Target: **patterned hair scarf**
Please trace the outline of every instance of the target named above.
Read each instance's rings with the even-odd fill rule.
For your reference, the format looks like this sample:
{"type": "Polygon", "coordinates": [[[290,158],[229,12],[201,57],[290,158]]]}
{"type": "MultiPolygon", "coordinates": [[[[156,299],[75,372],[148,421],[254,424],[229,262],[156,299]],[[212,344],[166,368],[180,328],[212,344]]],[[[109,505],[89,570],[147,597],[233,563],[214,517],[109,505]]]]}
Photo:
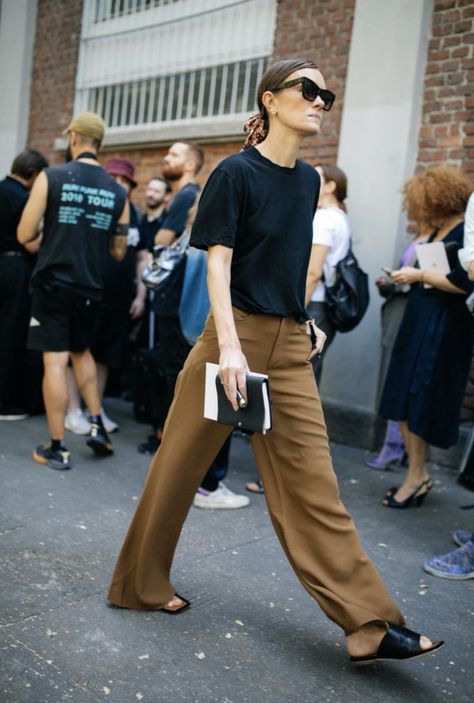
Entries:
{"type": "Polygon", "coordinates": [[[264,140],[268,133],[268,128],[265,124],[264,116],[259,112],[251,116],[244,125],[244,130],[247,135],[246,139],[241,151],[245,150],[252,146],[255,146],[264,140]]]}

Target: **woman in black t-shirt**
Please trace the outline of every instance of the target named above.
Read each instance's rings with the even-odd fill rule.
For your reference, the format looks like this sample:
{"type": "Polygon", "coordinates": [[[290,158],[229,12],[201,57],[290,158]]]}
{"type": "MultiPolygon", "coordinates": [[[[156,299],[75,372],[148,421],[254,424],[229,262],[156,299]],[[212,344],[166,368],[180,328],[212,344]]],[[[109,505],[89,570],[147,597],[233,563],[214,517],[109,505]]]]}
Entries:
{"type": "Polygon", "coordinates": [[[377,571],[363,552],[352,519],[340,501],[336,478],[332,466],[322,409],[309,359],[323,349],[324,335],[305,313],[305,283],[312,242],[312,222],[319,192],[319,176],[315,170],[295,158],[303,137],[319,133],[323,111],[331,108],[335,95],[324,88],[324,78],[313,62],[292,60],[276,62],[263,76],[258,92],[259,113],[247,123],[248,138],[244,150],[223,160],[212,173],[202,194],[191,238],[192,246],[208,249],[208,283],[212,312],[179,377],[160,448],[152,463],[145,489],[121,551],[109,592],[110,602],[121,607],[177,613],[190,605],[170,584],[169,575],[175,547],[195,492],[215,454],[230,433],[232,428],[203,418],[205,362],[218,362],[228,401],[237,409],[237,389],[246,399],[246,371],[268,374],[272,397],[273,428],[268,434],[252,434],[251,441],[274,528],[301,583],[329,617],[344,630],[352,662],[365,663],[383,659],[403,659],[427,653],[442,646],[403,628],[403,615],[390,597],[377,571]]]}

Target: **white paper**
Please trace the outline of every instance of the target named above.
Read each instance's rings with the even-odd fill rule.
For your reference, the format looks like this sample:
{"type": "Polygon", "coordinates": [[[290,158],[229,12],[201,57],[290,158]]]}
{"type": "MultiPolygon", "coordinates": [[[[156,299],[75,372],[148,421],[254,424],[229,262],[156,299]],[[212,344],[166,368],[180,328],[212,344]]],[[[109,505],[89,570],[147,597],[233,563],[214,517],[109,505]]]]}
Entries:
{"type": "Polygon", "coordinates": [[[215,382],[219,367],[217,364],[206,362],[205,390],[204,405],[204,417],[216,421],[218,412],[217,390],[215,382]]]}

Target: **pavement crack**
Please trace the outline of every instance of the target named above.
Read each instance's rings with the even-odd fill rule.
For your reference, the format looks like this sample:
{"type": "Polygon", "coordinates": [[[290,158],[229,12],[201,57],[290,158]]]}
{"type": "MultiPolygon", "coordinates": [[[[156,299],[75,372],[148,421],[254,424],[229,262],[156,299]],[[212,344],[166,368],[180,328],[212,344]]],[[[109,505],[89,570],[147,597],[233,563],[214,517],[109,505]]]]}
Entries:
{"type": "Polygon", "coordinates": [[[189,559],[189,563],[197,563],[204,560],[208,559],[210,556],[214,556],[241,548],[249,545],[256,544],[266,541],[270,539],[274,538],[274,533],[272,532],[268,534],[268,535],[256,538],[254,537],[251,539],[226,547],[210,552],[209,552],[204,555],[189,559]]]}
{"type": "Polygon", "coordinates": [[[13,527],[4,529],[5,530],[0,530],[0,537],[14,531],[25,529],[26,528],[22,525],[21,525],[13,527]]]}
{"type": "Polygon", "coordinates": [[[25,617],[6,623],[0,623],[0,631],[3,629],[7,630],[7,629],[16,625],[33,621],[61,609],[66,606],[67,607],[72,605],[77,606],[91,598],[93,598],[105,591],[101,587],[101,589],[72,601],[63,602],[55,606],[40,612],[31,614],[25,617]]]}
{"type": "MultiPolygon", "coordinates": [[[[72,681],[66,677],[58,666],[54,664],[52,660],[48,659],[28,644],[13,634],[9,635],[15,646],[23,648],[46,667],[55,671],[59,678],[61,680],[66,683],[71,684],[82,693],[89,695],[93,693],[96,701],[100,701],[95,696],[95,692],[87,685],[76,680],[72,681]]],[[[21,672],[17,678],[22,678],[25,672],[21,672]]],[[[88,698],[89,703],[93,703],[92,699],[88,698]]],[[[73,701],[72,696],[69,700],[73,701]]]]}

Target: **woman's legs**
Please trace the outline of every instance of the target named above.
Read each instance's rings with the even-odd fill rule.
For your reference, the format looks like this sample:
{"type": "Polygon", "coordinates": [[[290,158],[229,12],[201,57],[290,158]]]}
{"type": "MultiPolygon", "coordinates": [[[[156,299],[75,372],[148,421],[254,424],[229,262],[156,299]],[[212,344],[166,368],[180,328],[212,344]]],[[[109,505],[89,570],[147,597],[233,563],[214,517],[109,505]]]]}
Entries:
{"type": "MultiPolygon", "coordinates": [[[[403,437],[409,460],[408,470],[404,481],[398,490],[394,497],[397,501],[401,501],[405,500],[416,491],[416,490],[424,481],[428,481],[429,475],[426,469],[426,461],[428,449],[428,444],[419,436],[410,431],[405,420],[400,423],[400,429],[403,437]]],[[[421,495],[430,489],[425,487],[420,492],[421,495]]]]}
{"type": "Polygon", "coordinates": [[[122,548],[116,567],[109,592],[109,599],[116,605],[129,608],[152,610],[179,605],[179,600],[175,599],[176,591],[170,582],[170,570],[176,546],[184,521],[191,506],[195,494],[212,461],[233,428],[203,419],[203,400],[205,376],[205,361],[218,361],[218,350],[215,330],[211,330],[191,352],[177,381],[174,399],[165,423],[161,445],[152,462],[143,493],[122,548]]]}
{"type": "MultiPolygon", "coordinates": [[[[331,465],[326,431],[311,365],[300,361],[307,356],[309,342],[304,325],[297,325],[295,321],[266,316],[245,316],[236,320],[238,333],[251,370],[269,374],[273,406],[273,430],[266,435],[253,435],[252,443],[265,488],[273,525],[291,564],[305,588],[315,598],[326,614],[350,636],[348,647],[351,654],[366,654],[376,649],[387,624],[403,625],[403,616],[389,595],[379,575],[361,548],[353,522],[340,501],[336,479],[331,465]]],[[[178,380],[175,396],[164,430],[163,442],[152,464],[143,495],[119,557],[109,593],[111,602],[124,607],[153,610],[167,605],[181,604],[169,579],[175,547],[195,492],[210,463],[230,432],[230,428],[202,419],[205,361],[217,362],[218,356],[217,339],[211,319],[203,336],[191,353],[178,380]]]]}
{"type": "Polygon", "coordinates": [[[277,535],[288,558],[303,586],[318,603],[328,617],[338,624],[349,636],[367,623],[376,621],[398,625],[403,624],[403,616],[389,595],[378,573],[362,549],[353,521],[340,500],[336,477],[332,467],[325,424],[311,365],[298,363],[307,347],[306,340],[302,337],[301,344],[295,335],[283,334],[281,351],[268,366],[272,399],[273,429],[266,435],[253,435],[251,440],[263,484],[271,518],[277,535]],[[291,367],[291,358],[280,368],[283,355],[295,356],[291,367]]]}

